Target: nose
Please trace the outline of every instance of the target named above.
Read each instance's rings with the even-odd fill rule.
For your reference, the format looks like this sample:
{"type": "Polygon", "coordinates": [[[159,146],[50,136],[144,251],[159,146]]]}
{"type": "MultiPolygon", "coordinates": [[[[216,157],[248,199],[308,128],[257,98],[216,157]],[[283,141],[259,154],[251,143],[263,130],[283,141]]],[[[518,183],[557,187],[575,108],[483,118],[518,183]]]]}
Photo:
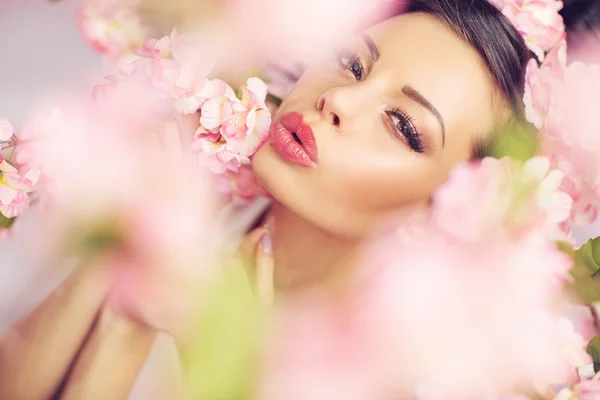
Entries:
{"type": "Polygon", "coordinates": [[[355,111],[355,103],[350,94],[345,92],[342,88],[335,88],[327,91],[320,97],[317,103],[317,109],[320,113],[322,119],[330,124],[339,132],[341,132],[349,128],[355,111]]]}

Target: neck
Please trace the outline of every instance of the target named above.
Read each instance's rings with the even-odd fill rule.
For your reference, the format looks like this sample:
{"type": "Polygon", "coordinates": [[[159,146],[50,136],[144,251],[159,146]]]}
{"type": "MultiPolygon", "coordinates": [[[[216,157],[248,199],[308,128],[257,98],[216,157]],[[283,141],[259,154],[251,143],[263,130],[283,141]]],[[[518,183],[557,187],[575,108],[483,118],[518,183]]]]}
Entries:
{"type": "Polygon", "coordinates": [[[361,240],[355,240],[339,237],[330,233],[292,212],[278,203],[275,203],[269,215],[269,223],[271,231],[273,244],[273,253],[276,265],[275,272],[275,289],[284,294],[304,294],[308,292],[321,294],[334,293],[343,294],[350,284],[361,240]]]}

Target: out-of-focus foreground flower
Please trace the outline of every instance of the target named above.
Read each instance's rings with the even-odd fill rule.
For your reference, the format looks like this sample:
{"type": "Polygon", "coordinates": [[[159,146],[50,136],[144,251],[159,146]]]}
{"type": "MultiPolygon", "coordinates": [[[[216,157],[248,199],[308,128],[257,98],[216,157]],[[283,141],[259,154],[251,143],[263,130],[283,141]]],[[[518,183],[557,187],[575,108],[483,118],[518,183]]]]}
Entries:
{"type": "Polygon", "coordinates": [[[600,87],[600,67],[576,62],[566,66],[565,48],[563,44],[550,53],[542,65],[538,66],[535,60],[530,61],[527,72],[528,85],[525,99],[528,119],[540,129],[541,153],[550,157],[553,167],[563,170],[566,177],[561,188],[573,198],[574,204],[571,217],[567,223],[567,227],[591,223],[596,219],[600,202],[600,166],[597,155],[600,150],[600,141],[597,136],[598,124],[593,115],[600,105],[597,94],[600,87]]]}

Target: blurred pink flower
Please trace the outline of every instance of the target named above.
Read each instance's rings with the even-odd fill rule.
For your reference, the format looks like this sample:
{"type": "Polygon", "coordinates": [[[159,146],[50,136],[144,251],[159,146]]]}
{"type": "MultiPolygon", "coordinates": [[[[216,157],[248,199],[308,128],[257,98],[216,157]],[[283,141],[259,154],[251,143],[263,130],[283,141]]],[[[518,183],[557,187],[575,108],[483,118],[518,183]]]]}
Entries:
{"type": "Polygon", "coordinates": [[[115,61],[142,45],[145,33],[138,11],[136,2],[117,0],[88,0],[81,10],[79,16],[79,26],[84,38],[95,50],[108,56],[110,60],[115,61]]]}
{"type": "Polygon", "coordinates": [[[474,245],[445,237],[433,226],[427,235],[413,239],[408,243],[400,241],[392,235],[382,238],[367,261],[374,274],[371,279],[365,281],[365,294],[357,298],[357,309],[361,310],[362,323],[373,346],[371,351],[379,356],[379,369],[387,372],[389,381],[406,380],[404,365],[410,366],[410,379],[432,387],[451,398],[482,398],[484,394],[499,393],[533,381],[542,384],[560,384],[567,380],[575,366],[585,364],[584,342],[568,320],[553,315],[552,305],[561,281],[556,278],[570,269],[571,262],[552,242],[538,236],[531,236],[518,242],[508,240],[502,235],[488,234],[485,244],[474,245]]]}
{"type": "Polygon", "coordinates": [[[309,299],[304,298],[278,304],[272,314],[267,333],[264,338],[264,349],[262,353],[262,366],[259,381],[257,398],[268,400],[320,400],[341,399],[356,400],[394,398],[386,395],[385,388],[378,379],[378,371],[372,368],[365,343],[360,336],[361,332],[355,327],[349,305],[323,298],[309,299]]]}
{"type": "Polygon", "coordinates": [[[530,59],[527,66],[524,101],[527,120],[532,123],[539,129],[544,128],[545,121],[551,110],[552,99],[556,90],[561,84],[564,77],[564,70],[566,67],[566,41],[563,40],[549,53],[540,67],[535,59],[530,59]]]}
{"type": "MultiPolygon", "coordinates": [[[[153,39],[146,42],[143,48],[136,53],[142,57],[142,61],[146,59],[150,60],[149,70],[153,84],[158,88],[166,92],[175,102],[176,110],[187,115],[196,112],[208,98],[223,95],[226,89],[225,83],[219,80],[209,80],[207,76],[213,67],[214,61],[209,57],[203,56],[199,50],[193,46],[194,42],[188,37],[179,35],[174,31],[171,35],[157,40],[153,39]]],[[[141,67],[146,64],[142,62],[141,67]]]]}
{"type": "Polygon", "coordinates": [[[226,198],[238,203],[243,203],[254,198],[258,195],[268,197],[269,195],[256,178],[249,164],[245,164],[240,167],[238,172],[227,172],[223,174],[219,174],[215,176],[218,190],[226,198]]]}
{"type": "Polygon", "coordinates": [[[600,151],[597,134],[599,125],[593,115],[600,105],[597,95],[600,91],[600,66],[592,65],[588,66],[575,61],[564,70],[564,78],[551,92],[550,112],[546,115],[542,135],[542,152],[552,160],[553,168],[558,168],[565,172],[566,179],[563,183],[563,190],[570,194],[574,201],[574,207],[568,225],[590,223],[595,220],[600,203],[600,161],[597,156],[600,151]]]}
{"type": "Polygon", "coordinates": [[[516,28],[523,36],[528,47],[537,57],[542,62],[545,57],[545,53],[551,50],[562,40],[566,38],[565,26],[559,11],[563,6],[562,1],[554,0],[491,0],[513,24],[516,28]]]}
{"type": "Polygon", "coordinates": [[[170,36],[165,36],[159,39],[152,38],[145,41],[141,49],[136,50],[134,53],[140,57],[144,58],[153,59],[167,58],[171,57],[171,49],[173,41],[176,40],[177,33],[174,29],[170,36]]]}
{"type": "Polygon", "coordinates": [[[432,215],[437,224],[448,233],[461,239],[473,242],[478,241],[486,241],[489,235],[497,232],[500,228],[508,231],[511,236],[535,229],[548,233],[559,235],[559,224],[568,218],[572,203],[571,197],[559,190],[564,174],[560,170],[550,170],[550,160],[544,157],[536,157],[523,164],[507,158],[502,159],[486,158],[480,161],[461,164],[454,168],[447,182],[438,189],[433,197],[435,205],[432,215]],[[477,199],[474,205],[473,199],[477,199]]]}
{"type": "Polygon", "coordinates": [[[576,395],[578,400],[600,400],[600,381],[594,380],[587,380],[589,381],[584,381],[578,384],[574,387],[576,395]]]}
{"type": "MultiPolygon", "coordinates": [[[[239,48],[238,52],[270,58],[274,55],[283,58],[302,60],[309,63],[324,56],[354,34],[358,26],[368,26],[369,22],[380,18],[383,13],[390,12],[387,8],[389,1],[380,1],[346,0],[342,8],[337,0],[289,0],[283,1],[261,0],[235,0],[228,3],[226,33],[239,48]]],[[[396,12],[402,7],[402,2],[396,2],[396,12]]]]}
{"type": "Polygon", "coordinates": [[[200,151],[199,158],[200,165],[206,167],[212,172],[216,174],[221,174],[227,171],[238,172],[243,162],[247,163],[250,161],[246,158],[243,158],[227,149],[227,143],[221,137],[220,133],[214,133],[207,131],[204,127],[200,126],[196,132],[194,140],[192,144],[192,150],[200,151]]]}
{"type": "Polygon", "coordinates": [[[77,98],[46,118],[32,142],[33,159],[40,165],[52,187],[52,202],[44,220],[50,227],[55,245],[62,250],[67,242],[75,253],[86,250],[71,239],[96,233],[99,228],[108,229],[118,243],[115,247],[124,254],[124,261],[115,265],[118,282],[111,296],[128,312],[159,329],[177,331],[187,315],[183,299],[189,300],[196,283],[201,286],[220,264],[206,261],[215,248],[220,236],[211,221],[216,214],[216,193],[212,187],[211,176],[198,166],[188,144],[195,132],[181,131],[173,118],[154,111],[155,103],[163,98],[155,90],[143,85],[123,85],[98,101],[77,98]]]}
{"type": "Polygon", "coordinates": [[[0,165],[0,211],[6,218],[13,218],[21,215],[26,212],[30,204],[28,193],[33,191],[39,177],[39,173],[38,169],[29,171],[26,175],[22,176],[17,172],[17,169],[12,166],[5,160],[0,165]]]}
{"type": "Polygon", "coordinates": [[[271,116],[265,103],[267,92],[267,85],[258,78],[250,78],[247,83],[247,87],[243,89],[243,95],[240,101],[232,90],[228,89],[223,96],[210,99],[202,106],[200,123],[208,130],[218,129],[225,140],[227,150],[231,151],[244,157],[251,157],[268,138],[271,121],[271,116]]]}

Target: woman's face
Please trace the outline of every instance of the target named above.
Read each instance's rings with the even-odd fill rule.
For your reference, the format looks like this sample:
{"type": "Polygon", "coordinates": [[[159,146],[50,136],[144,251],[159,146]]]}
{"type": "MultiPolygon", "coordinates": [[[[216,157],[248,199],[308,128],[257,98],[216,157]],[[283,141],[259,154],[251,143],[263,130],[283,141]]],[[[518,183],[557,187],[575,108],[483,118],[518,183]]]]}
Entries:
{"type": "Polygon", "coordinates": [[[426,203],[432,193],[446,178],[452,167],[458,162],[470,158],[474,142],[491,130],[497,110],[494,106],[497,93],[487,69],[478,53],[436,17],[421,13],[411,13],[392,18],[370,28],[349,43],[348,48],[306,71],[274,116],[274,123],[289,113],[299,113],[313,132],[317,150],[316,163],[307,167],[291,162],[282,153],[273,136],[254,156],[253,167],[258,178],[275,199],[294,212],[334,234],[360,237],[386,218],[417,205],[426,203]]]}

